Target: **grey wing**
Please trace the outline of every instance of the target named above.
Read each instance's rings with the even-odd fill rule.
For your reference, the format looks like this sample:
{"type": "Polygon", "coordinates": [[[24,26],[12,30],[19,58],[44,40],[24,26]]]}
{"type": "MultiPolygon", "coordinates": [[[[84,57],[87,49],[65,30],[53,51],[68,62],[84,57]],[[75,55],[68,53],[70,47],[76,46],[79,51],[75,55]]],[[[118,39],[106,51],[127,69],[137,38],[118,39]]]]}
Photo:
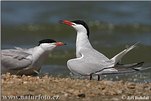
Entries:
{"type": "Polygon", "coordinates": [[[83,48],[80,50],[81,56],[80,58],[72,59],[67,62],[68,67],[72,72],[76,73],[76,72],[82,75],[89,75],[89,74],[104,70],[104,69],[108,69],[114,66],[114,63],[104,55],[101,53],[92,48],[83,48]]]}
{"type": "Polygon", "coordinates": [[[94,57],[95,61],[100,61],[98,62],[103,61],[110,61],[110,59],[108,58],[103,54],[96,50],[92,48],[93,49],[86,48],[81,50],[80,50],[82,54],[83,54],[89,58],[90,58],[94,57]]]}
{"type": "Polygon", "coordinates": [[[98,71],[105,69],[107,66],[107,68],[109,67],[105,64],[102,64],[97,61],[95,61],[93,57],[91,58],[85,57],[87,56],[82,56],[82,57],[74,59],[69,60],[67,63],[68,67],[71,71],[71,72],[76,73],[83,75],[89,75],[98,71]]]}
{"type": "Polygon", "coordinates": [[[30,54],[20,50],[11,49],[9,50],[2,50],[1,53],[1,64],[3,68],[6,68],[10,70],[19,70],[24,68],[30,65],[31,65],[32,61],[32,60],[26,58],[32,54],[30,54]]]}
{"type": "Polygon", "coordinates": [[[80,50],[81,54],[82,54],[88,58],[86,59],[88,59],[94,62],[94,63],[101,64],[106,65],[104,66],[112,67],[114,65],[112,61],[103,54],[94,49],[89,49],[85,48],[85,49],[80,50]]]}

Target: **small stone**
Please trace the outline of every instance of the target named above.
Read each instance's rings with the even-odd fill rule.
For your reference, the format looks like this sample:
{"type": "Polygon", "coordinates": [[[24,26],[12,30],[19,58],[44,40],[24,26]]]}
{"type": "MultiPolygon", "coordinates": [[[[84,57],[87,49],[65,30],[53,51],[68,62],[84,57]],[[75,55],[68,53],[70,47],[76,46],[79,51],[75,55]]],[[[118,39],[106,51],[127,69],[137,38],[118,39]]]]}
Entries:
{"type": "Polygon", "coordinates": [[[117,95],[118,94],[120,94],[124,91],[120,90],[116,90],[117,95]]]}
{"type": "Polygon", "coordinates": [[[67,97],[68,97],[68,93],[65,93],[64,96],[67,97]]]}
{"type": "Polygon", "coordinates": [[[90,87],[92,85],[89,83],[85,86],[90,87]]]}
{"type": "Polygon", "coordinates": [[[104,81],[105,86],[106,85],[110,85],[111,86],[115,83],[112,81],[104,81]]]}
{"type": "Polygon", "coordinates": [[[113,91],[110,91],[109,94],[112,95],[117,95],[117,93],[113,91]]]}
{"type": "Polygon", "coordinates": [[[35,78],[40,79],[40,77],[38,76],[35,78]]]}
{"type": "Polygon", "coordinates": [[[35,90],[33,89],[29,89],[27,90],[33,92],[35,90]]]}
{"type": "Polygon", "coordinates": [[[74,92],[74,89],[71,89],[67,90],[67,92],[72,93],[74,92]]]}
{"type": "Polygon", "coordinates": [[[32,76],[27,76],[29,78],[32,76]]]}
{"type": "Polygon", "coordinates": [[[1,81],[2,85],[4,83],[4,79],[2,79],[1,81]]]}
{"type": "Polygon", "coordinates": [[[15,83],[12,81],[7,82],[10,84],[11,84],[15,83]]]}
{"type": "Polygon", "coordinates": [[[133,83],[129,83],[127,87],[127,88],[131,89],[135,89],[136,84],[133,83]]]}
{"type": "Polygon", "coordinates": [[[116,98],[112,98],[111,101],[120,101],[120,99],[116,98]]]}
{"type": "Polygon", "coordinates": [[[79,90],[76,90],[72,93],[76,95],[79,93],[79,90]]]}
{"type": "Polygon", "coordinates": [[[101,90],[105,90],[106,87],[104,85],[101,89],[101,90]]]}
{"type": "Polygon", "coordinates": [[[79,94],[78,93],[78,97],[85,98],[86,95],[83,93],[79,94]]]}
{"type": "Polygon", "coordinates": [[[23,78],[27,76],[26,75],[22,75],[23,78]]]}
{"type": "Polygon", "coordinates": [[[27,84],[28,82],[27,81],[23,81],[23,84],[27,84]]]}

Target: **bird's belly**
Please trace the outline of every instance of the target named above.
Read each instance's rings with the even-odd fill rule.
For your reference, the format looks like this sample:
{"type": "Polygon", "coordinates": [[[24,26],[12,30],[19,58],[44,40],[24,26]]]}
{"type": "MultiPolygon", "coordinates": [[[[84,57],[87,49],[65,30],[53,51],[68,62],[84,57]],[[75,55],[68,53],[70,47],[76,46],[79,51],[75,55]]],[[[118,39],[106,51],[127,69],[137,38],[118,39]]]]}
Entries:
{"type": "Polygon", "coordinates": [[[27,67],[24,69],[19,70],[15,70],[11,69],[13,70],[8,69],[5,67],[1,66],[1,73],[4,74],[9,73],[15,75],[36,75],[37,73],[35,71],[39,72],[41,67],[32,67],[34,66],[30,67],[32,66],[27,67]]]}
{"type": "Polygon", "coordinates": [[[38,75],[36,74],[40,71],[41,67],[37,66],[36,67],[34,66],[30,67],[27,67],[26,69],[19,71],[18,70],[18,75],[38,75]]]}
{"type": "Polygon", "coordinates": [[[75,64],[72,59],[70,60],[68,60],[67,65],[70,71],[76,74],[79,74],[84,76],[89,75],[92,73],[91,69],[88,68],[84,66],[77,64],[79,63],[75,64]]]}

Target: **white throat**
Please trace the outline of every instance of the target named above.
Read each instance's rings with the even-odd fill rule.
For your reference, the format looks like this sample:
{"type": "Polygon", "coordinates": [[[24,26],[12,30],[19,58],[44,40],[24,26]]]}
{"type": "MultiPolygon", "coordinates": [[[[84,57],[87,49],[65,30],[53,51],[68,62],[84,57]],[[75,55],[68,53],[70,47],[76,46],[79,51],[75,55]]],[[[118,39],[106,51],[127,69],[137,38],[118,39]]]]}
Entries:
{"type": "Polygon", "coordinates": [[[42,64],[42,63],[48,56],[49,52],[46,52],[42,47],[38,46],[34,48],[33,51],[32,57],[33,59],[33,63],[36,64],[40,64],[38,65],[42,64]]]}
{"type": "Polygon", "coordinates": [[[86,30],[85,32],[81,31],[79,31],[78,33],[77,31],[76,45],[76,57],[81,57],[81,55],[80,50],[84,48],[92,48],[92,47],[89,41],[88,36],[86,30]]]}

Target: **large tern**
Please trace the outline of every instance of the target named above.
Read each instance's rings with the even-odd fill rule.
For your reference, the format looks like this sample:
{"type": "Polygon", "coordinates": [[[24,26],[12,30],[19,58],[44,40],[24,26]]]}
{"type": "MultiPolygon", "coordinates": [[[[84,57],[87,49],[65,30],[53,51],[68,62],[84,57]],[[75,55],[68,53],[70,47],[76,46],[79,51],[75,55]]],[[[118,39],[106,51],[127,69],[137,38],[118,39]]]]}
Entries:
{"type": "Polygon", "coordinates": [[[70,71],[75,74],[78,74],[86,76],[90,76],[90,80],[92,79],[92,75],[98,75],[98,80],[100,79],[100,75],[107,74],[111,74],[122,73],[126,70],[130,69],[130,71],[136,71],[140,70],[133,67],[139,67],[143,65],[143,62],[130,64],[125,65],[119,64],[120,61],[124,55],[125,55],[131,50],[136,47],[136,44],[133,45],[126,49],[122,51],[118,54],[114,56],[114,57],[110,59],[108,58],[104,55],[93,48],[89,41],[89,30],[88,26],[84,21],[80,20],[71,21],[65,20],[61,20],[60,22],[72,27],[77,31],[76,46],[76,58],[68,60],[67,63],[67,65],[70,71]]]}
{"type": "Polygon", "coordinates": [[[39,72],[43,63],[46,58],[47,60],[47,58],[49,54],[55,47],[64,45],[64,43],[62,42],[56,42],[55,40],[51,39],[45,39],[40,41],[39,40],[39,45],[35,47],[27,49],[21,49],[23,48],[16,47],[16,49],[7,49],[1,50],[1,70],[2,74],[4,74],[8,72],[12,74],[23,75],[33,75],[39,72]]]}

